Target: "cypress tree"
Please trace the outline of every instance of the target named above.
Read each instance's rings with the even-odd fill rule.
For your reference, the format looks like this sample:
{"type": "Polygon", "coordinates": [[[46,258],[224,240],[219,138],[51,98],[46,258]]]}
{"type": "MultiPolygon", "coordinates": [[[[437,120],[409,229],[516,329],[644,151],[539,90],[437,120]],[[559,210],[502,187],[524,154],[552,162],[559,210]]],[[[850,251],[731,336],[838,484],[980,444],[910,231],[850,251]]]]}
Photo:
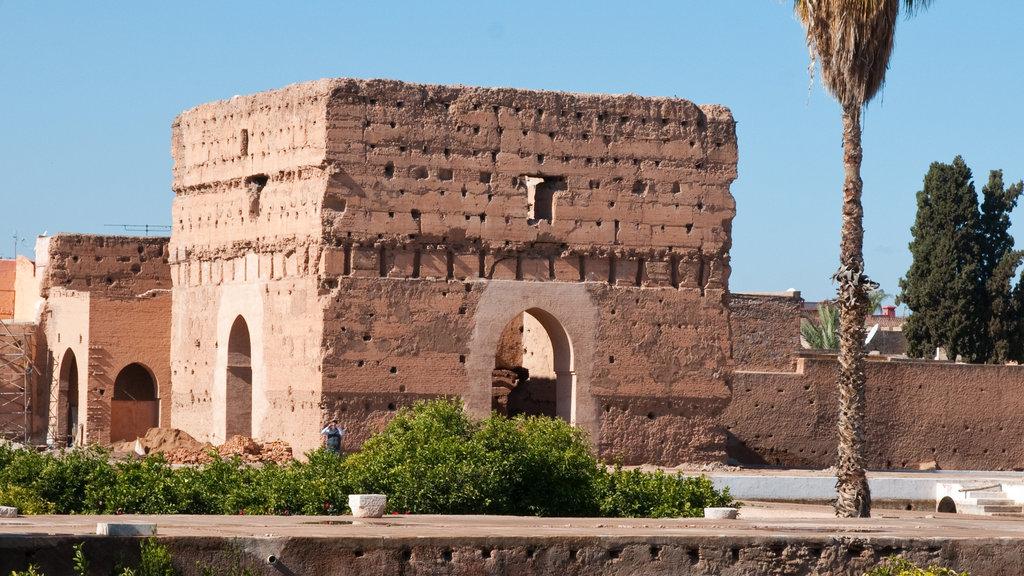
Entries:
{"type": "Polygon", "coordinates": [[[933,163],[925,177],[923,190],[917,193],[918,210],[910,244],[913,262],[905,278],[900,280],[900,300],[913,310],[904,327],[909,356],[930,356],[937,347],[944,347],[951,359],[959,356],[968,362],[1002,362],[1022,359],[1021,335],[1024,330],[1024,287],[1012,288],[1012,280],[1024,256],[1024,252],[1015,251],[1013,238],[1009,233],[1010,215],[1022,191],[1022,182],[1004,188],[1001,171],[992,171],[985,187],[980,211],[970,169],[959,155],[951,164],[933,163]]]}
{"type": "Polygon", "coordinates": [[[1016,205],[1022,190],[1022,183],[1013,184],[1008,188],[1004,187],[1001,170],[990,171],[988,184],[983,189],[982,211],[980,225],[982,257],[981,266],[985,284],[989,339],[991,344],[987,357],[988,362],[1004,363],[1010,360],[1021,360],[1022,353],[1018,332],[1022,329],[1021,315],[1022,311],[1013,295],[1012,280],[1024,256],[1024,252],[1014,250],[1014,240],[1009,233],[1010,221],[1009,214],[1016,205]]]}
{"type": "Polygon", "coordinates": [[[910,356],[925,357],[934,353],[937,347],[944,347],[950,359],[960,356],[967,361],[982,361],[987,347],[988,316],[984,312],[985,291],[982,282],[982,255],[978,198],[972,182],[972,172],[958,155],[951,164],[933,163],[925,177],[923,189],[917,193],[918,212],[911,230],[913,238],[910,244],[913,261],[905,278],[900,280],[900,298],[912,311],[903,328],[910,356]]]}

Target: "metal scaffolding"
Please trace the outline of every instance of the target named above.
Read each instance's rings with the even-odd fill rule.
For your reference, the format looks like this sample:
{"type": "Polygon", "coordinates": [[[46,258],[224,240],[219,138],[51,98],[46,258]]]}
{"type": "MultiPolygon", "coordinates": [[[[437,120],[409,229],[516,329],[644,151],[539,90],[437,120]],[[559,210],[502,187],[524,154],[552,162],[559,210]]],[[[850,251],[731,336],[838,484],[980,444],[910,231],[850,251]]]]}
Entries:
{"type": "Polygon", "coordinates": [[[31,378],[35,370],[30,355],[33,334],[29,332],[14,332],[6,322],[0,321],[0,372],[0,438],[27,443],[30,435],[29,400],[31,378]]]}

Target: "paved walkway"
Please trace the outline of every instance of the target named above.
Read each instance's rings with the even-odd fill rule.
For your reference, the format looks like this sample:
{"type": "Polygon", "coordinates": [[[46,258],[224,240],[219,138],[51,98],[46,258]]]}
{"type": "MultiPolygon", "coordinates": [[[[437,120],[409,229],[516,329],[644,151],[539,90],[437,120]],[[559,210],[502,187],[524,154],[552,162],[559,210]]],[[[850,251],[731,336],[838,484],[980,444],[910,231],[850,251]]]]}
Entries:
{"type": "Polygon", "coordinates": [[[546,518],[490,516],[394,515],[378,519],[354,519],[350,517],[255,516],[129,515],[107,516],[27,516],[0,519],[0,538],[11,536],[95,534],[98,522],[136,522],[157,524],[159,536],[175,536],[381,538],[414,538],[589,536],[764,536],[819,537],[836,536],[959,539],[1024,539],[1024,520],[962,515],[876,509],[872,519],[841,520],[835,518],[828,506],[750,502],[743,506],[737,520],[673,519],[546,518]]]}

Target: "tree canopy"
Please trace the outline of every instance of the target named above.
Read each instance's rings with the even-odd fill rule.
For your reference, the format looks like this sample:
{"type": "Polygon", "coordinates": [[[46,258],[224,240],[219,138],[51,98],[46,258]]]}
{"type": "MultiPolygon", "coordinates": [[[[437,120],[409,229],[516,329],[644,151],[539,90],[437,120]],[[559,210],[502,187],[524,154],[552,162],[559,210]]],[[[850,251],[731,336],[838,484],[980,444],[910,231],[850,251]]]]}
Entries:
{"type": "Polygon", "coordinates": [[[901,279],[899,299],[913,311],[904,326],[909,356],[928,357],[942,346],[950,358],[958,357],[969,362],[1002,362],[1021,359],[1019,340],[1024,294],[1011,284],[1024,253],[1014,250],[1014,241],[1009,233],[1010,215],[1022,191],[1022,182],[1004,187],[1001,170],[991,171],[980,205],[970,169],[959,155],[950,164],[934,162],[925,176],[923,189],[917,193],[918,212],[911,230],[913,239],[909,246],[914,260],[905,278],[901,279]]]}

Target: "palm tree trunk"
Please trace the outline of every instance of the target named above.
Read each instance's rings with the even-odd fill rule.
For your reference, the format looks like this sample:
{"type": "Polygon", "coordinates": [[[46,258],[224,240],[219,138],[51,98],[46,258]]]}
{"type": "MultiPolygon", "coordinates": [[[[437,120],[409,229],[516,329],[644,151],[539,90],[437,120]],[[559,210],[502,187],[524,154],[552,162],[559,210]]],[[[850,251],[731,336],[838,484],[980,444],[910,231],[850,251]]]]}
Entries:
{"type": "Polygon", "coordinates": [[[841,517],[870,517],[870,494],[864,467],[865,376],[864,369],[864,311],[868,301],[863,261],[863,211],[861,200],[863,185],[860,175],[862,152],[861,143],[860,106],[843,106],[843,136],[845,172],[840,264],[840,269],[836,276],[838,283],[840,316],[839,371],[837,378],[839,394],[839,434],[836,513],[841,517]]]}

